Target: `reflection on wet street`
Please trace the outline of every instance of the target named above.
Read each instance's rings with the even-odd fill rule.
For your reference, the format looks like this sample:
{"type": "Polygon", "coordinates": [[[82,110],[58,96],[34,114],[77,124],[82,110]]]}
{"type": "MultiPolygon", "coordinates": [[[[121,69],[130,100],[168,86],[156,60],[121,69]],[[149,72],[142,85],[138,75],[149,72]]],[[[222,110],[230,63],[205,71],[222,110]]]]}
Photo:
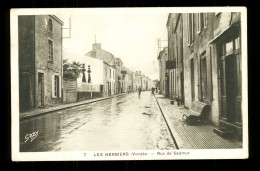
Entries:
{"type": "Polygon", "coordinates": [[[173,149],[175,148],[174,144],[161,113],[151,92],[142,92],[140,99],[136,93],[134,93],[120,96],[106,100],[84,105],[39,116],[26,119],[20,121],[20,152],[38,151],[81,151],[86,150],[90,151],[115,150],[154,150],[173,149]]]}

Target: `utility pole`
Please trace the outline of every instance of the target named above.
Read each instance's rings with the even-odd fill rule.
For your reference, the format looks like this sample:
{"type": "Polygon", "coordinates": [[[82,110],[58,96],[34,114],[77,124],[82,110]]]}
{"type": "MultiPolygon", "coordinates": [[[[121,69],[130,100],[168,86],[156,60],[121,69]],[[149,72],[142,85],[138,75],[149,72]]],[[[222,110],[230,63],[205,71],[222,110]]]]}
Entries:
{"type": "Polygon", "coordinates": [[[161,40],[159,37],[157,40],[157,45],[158,49],[157,56],[158,56],[162,48],[168,47],[166,46],[162,47],[161,44],[162,42],[169,41],[167,40],[161,40]]]}
{"type": "Polygon", "coordinates": [[[72,30],[71,23],[71,17],[69,17],[69,27],[65,28],[61,28],[64,30],[69,30],[69,36],[65,37],[61,37],[64,39],[67,38],[71,38],[71,28],[72,30]]]}

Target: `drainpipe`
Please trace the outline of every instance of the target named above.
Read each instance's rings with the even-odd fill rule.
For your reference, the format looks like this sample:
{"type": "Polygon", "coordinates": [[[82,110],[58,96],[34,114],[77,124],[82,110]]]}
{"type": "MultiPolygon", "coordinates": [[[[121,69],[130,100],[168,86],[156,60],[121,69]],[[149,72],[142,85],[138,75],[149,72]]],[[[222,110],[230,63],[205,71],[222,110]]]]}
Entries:
{"type": "Polygon", "coordinates": [[[61,83],[61,88],[60,86],[61,90],[61,94],[62,104],[63,102],[63,37],[62,39],[63,34],[62,25],[61,27],[61,81],[60,79],[61,83]]]}
{"type": "Polygon", "coordinates": [[[35,54],[36,56],[35,49],[35,41],[36,43],[35,38],[35,28],[36,28],[35,24],[36,20],[34,15],[33,17],[34,24],[33,33],[34,38],[33,41],[33,62],[32,60],[33,64],[33,69],[34,81],[33,79],[34,84],[34,88],[33,89],[34,93],[33,97],[34,95],[33,103],[33,107],[36,108],[36,92],[37,94],[36,89],[36,80],[37,76],[36,69],[36,59],[35,54]]]}

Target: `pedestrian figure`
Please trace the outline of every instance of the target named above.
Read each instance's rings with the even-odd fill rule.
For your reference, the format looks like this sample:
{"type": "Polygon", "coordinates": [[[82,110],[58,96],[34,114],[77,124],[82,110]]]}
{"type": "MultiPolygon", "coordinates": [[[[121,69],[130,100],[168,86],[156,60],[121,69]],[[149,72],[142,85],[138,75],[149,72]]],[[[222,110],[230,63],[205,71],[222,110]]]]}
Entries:
{"type": "Polygon", "coordinates": [[[154,89],[152,86],[152,94],[154,94],[155,87],[154,89]]]}
{"type": "Polygon", "coordinates": [[[141,91],[142,91],[141,87],[139,87],[138,90],[138,97],[140,98],[141,91]]]}

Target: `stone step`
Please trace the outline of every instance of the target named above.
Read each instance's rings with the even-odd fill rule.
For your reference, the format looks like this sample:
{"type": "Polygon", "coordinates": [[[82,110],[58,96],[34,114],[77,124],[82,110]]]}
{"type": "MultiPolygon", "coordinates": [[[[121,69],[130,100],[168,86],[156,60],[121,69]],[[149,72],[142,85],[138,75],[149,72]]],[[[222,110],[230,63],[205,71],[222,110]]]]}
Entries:
{"type": "Polygon", "coordinates": [[[213,132],[220,136],[221,137],[225,139],[229,139],[234,137],[234,133],[229,130],[228,130],[224,128],[213,128],[213,132]]]}

